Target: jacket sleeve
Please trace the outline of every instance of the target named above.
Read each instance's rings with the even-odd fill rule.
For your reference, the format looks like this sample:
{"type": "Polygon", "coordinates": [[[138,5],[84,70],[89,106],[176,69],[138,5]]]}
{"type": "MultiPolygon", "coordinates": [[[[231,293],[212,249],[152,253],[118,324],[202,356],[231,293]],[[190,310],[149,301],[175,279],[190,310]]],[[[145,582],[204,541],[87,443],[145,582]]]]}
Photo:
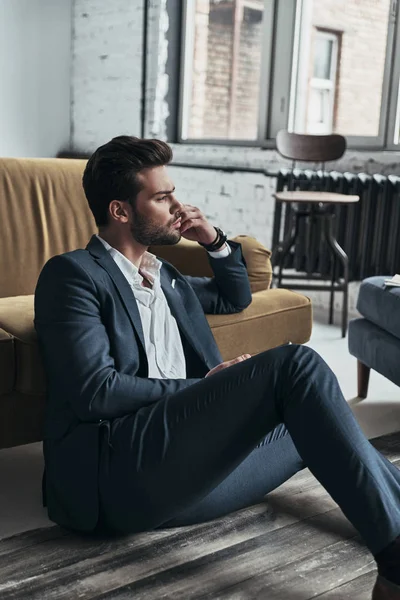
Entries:
{"type": "Polygon", "coordinates": [[[204,277],[196,277],[186,276],[185,278],[191,286],[196,294],[206,314],[227,314],[236,313],[241,311],[251,304],[252,298],[249,280],[245,260],[243,256],[240,243],[229,241],[232,251],[230,255],[224,258],[214,258],[209,255],[209,260],[214,273],[214,278],[204,277]]]}
{"type": "Polygon", "coordinates": [[[92,278],[79,263],[68,255],[61,255],[50,259],[41,272],[35,292],[35,324],[49,387],[63,401],[69,404],[79,420],[91,422],[118,417],[134,412],[141,407],[152,404],[167,395],[174,394],[202,379],[167,379],[145,378],[117,372],[110,350],[110,341],[101,317],[100,295],[92,278]]]}

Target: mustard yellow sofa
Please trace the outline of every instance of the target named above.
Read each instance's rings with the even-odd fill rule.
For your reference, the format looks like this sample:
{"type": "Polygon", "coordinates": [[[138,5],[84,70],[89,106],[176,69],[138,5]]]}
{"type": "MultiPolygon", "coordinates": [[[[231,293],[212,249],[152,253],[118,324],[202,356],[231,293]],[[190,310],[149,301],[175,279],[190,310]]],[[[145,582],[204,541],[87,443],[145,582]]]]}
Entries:
{"type": "MultiPolygon", "coordinates": [[[[46,379],[38,349],[33,324],[33,295],[40,270],[48,259],[54,255],[85,246],[96,229],[94,220],[88,208],[81,184],[81,178],[86,161],[74,159],[24,159],[0,158],[0,449],[41,440],[43,411],[46,394],[46,379]]],[[[233,238],[241,242],[246,261],[253,294],[252,304],[240,314],[219,316],[209,315],[208,319],[223,357],[227,360],[243,353],[257,353],[287,342],[303,343],[309,340],[312,325],[311,304],[305,296],[283,289],[270,289],[272,272],[269,251],[253,238],[246,236],[233,238]]],[[[174,264],[182,273],[203,276],[212,275],[205,250],[197,244],[183,240],[177,246],[157,247],[149,249],[174,264]]]]}

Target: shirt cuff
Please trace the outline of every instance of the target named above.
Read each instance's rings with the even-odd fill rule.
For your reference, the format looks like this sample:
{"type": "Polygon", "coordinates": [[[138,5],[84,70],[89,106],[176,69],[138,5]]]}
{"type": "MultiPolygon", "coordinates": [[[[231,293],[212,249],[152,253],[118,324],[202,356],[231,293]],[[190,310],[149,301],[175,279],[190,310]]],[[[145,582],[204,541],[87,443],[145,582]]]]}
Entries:
{"type": "Polygon", "coordinates": [[[209,255],[213,258],[224,258],[230,255],[231,253],[231,247],[228,245],[230,244],[226,244],[225,248],[219,251],[212,252],[208,252],[209,255]]]}

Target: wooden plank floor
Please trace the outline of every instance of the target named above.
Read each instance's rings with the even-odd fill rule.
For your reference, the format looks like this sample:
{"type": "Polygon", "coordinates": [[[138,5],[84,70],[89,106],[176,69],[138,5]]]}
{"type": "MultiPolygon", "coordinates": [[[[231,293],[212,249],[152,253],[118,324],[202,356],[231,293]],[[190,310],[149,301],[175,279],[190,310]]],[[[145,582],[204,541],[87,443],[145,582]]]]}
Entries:
{"type": "MultiPolygon", "coordinates": [[[[304,470],[268,496],[265,502],[206,524],[114,538],[75,535],[56,526],[27,532],[0,541],[0,600],[28,598],[32,600],[117,599],[151,600],[165,598],[182,599],[231,599],[306,600],[313,598],[328,600],[365,600],[370,598],[375,576],[375,563],[353,528],[333,501],[308,470],[304,470]]],[[[374,445],[400,468],[400,433],[373,440],[374,445]]]]}

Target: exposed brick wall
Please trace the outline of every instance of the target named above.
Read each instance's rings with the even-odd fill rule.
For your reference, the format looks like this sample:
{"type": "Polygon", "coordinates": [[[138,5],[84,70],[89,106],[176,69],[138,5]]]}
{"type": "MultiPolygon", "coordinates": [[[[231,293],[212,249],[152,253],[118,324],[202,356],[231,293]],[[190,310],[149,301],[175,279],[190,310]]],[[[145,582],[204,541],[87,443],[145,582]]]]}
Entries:
{"type": "MultiPolygon", "coordinates": [[[[229,137],[230,95],[231,69],[233,44],[232,33],[232,27],[230,23],[210,20],[208,35],[208,66],[206,76],[206,101],[204,111],[204,120],[203,137],[208,137],[225,138],[229,137]]],[[[198,101],[194,96],[194,104],[198,101]]]]}
{"type": "Polygon", "coordinates": [[[272,197],[275,187],[275,179],[260,174],[248,173],[228,173],[214,170],[181,168],[171,166],[169,169],[173,180],[176,186],[176,194],[180,201],[198,206],[215,225],[221,225],[227,232],[231,236],[244,233],[255,237],[270,247],[271,242],[274,202],[272,197]]]}
{"type": "Polygon", "coordinates": [[[116,0],[109,2],[98,0],[74,0],[73,25],[72,104],[71,110],[72,122],[72,147],[79,150],[92,149],[121,133],[140,135],[141,128],[142,64],[143,25],[143,2],[139,0],[132,1],[116,0]]]}
{"type": "Polygon", "coordinates": [[[240,46],[236,100],[236,108],[234,118],[234,128],[235,134],[238,139],[257,139],[259,99],[260,73],[259,65],[261,64],[262,34],[262,13],[245,9],[244,12],[244,23],[241,29],[240,46]]]}
{"type": "Polygon", "coordinates": [[[262,13],[245,8],[240,28],[239,54],[236,67],[237,71],[237,80],[235,92],[236,107],[231,111],[231,83],[233,48],[233,10],[210,5],[210,0],[197,0],[195,16],[194,56],[190,117],[188,138],[222,138],[253,139],[257,137],[259,85],[260,76],[262,13]]]}
{"type": "Polygon", "coordinates": [[[207,91],[206,77],[208,65],[208,45],[210,0],[197,0],[195,16],[195,24],[193,46],[192,90],[190,100],[190,110],[188,128],[188,136],[196,138],[204,137],[204,123],[206,103],[206,95],[207,91]]]}
{"type": "MultiPolygon", "coordinates": [[[[169,20],[166,7],[167,3],[166,0],[147,0],[148,4],[147,19],[147,45],[146,68],[145,97],[145,112],[144,137],[166,139],[166,121],[169,115],[168,105],[166,101],[166,97],[168,90],[168,76],[166,72],[166,65],[168,57],[168,42],[166,36],[169,26],[169,20]]],[[[141,2],[144,0],[135,0],[135,2],[141,2]]]]}

